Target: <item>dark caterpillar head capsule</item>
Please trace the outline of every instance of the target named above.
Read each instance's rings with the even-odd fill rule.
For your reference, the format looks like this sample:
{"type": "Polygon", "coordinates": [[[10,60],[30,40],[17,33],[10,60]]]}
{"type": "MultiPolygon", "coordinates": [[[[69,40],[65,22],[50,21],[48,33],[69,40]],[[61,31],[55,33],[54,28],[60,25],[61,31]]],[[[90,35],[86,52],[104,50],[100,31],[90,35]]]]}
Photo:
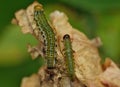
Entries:
{"type": "Polygon", "coordinates": [[[66,39],[70,39],[70,36],[67,34],[65,34],[63,38],[65,40],[66,39]]]}
{"type": "Polygon", "coordinates": [[[41,4],[34,6],[34,10],[37,11],[43,11],[43,8],[41,4]]]}

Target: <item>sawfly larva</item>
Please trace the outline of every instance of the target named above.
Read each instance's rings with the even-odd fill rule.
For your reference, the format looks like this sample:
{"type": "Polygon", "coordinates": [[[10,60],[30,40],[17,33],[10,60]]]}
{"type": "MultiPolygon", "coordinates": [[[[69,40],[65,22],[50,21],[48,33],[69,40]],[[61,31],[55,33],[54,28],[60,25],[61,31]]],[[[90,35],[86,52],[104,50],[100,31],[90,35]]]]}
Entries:
{"type": "Polygon", "coordinates": [[[72,49],[70,36],[67,34],[65,34],[63,38],[64,46],[65,53],[64,53],[67,66],[69,77],[70,75],[71,79],[73,79],[75,74],[74,73],[74,68],[73,55],[73,50],[72,49]]]}
{"type": "Polygon", "coordinates": [[[52,28],[49,24],[45,16],[44,11],[42,7],[42,5],[36,5],[34,8],[34,19],[36,23],[37,28],[39,29],[44,40],[44,46],[45,50],[44,48],[45,54],[45,58],[47,61],[47,68],[50,69],[54,68],[55,66],[55,59],[56,55],[55,46],[55,33],[54,33],[52,28]]]}

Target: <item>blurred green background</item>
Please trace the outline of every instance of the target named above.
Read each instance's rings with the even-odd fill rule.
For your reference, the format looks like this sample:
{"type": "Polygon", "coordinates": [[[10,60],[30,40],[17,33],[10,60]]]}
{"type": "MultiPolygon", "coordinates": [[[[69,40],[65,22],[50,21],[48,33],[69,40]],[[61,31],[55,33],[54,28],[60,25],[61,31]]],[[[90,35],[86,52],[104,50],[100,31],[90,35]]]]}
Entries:
{"type": "MultiPolygon", "coordinates": [[[[48,19],[49,13],[57,9],[64,12],[68,15],[70,23],[76,28],[83,32],[91,39],[97,36],[99,36],[104,44],[99,48],[100,54],[100,56],[104,59],[102,59],[104,62],[105,57],[111,57],[111,59],[115,61],[119,66],[120,64],[120,36],[120,0],[37,0],[44,5],[45,13],[48,19]]],[[[26,35],[22,34],[20,30],[20,27],[11,24],[11,20],[14,16],[14,13],[18,10],[22,8],[25,8],[35,0],[1,0],[0,3],[0,87],[20,87],[20,82],[21,84],[22,77],[29,76],[33,73],[36,73],[42,64],[43,60],[39,58],[33,61],[30,56],[27,52],[27,44],[30,43],[33,45],[37,44],[37,42],[34,37],[28,34],[26,35]]]]}

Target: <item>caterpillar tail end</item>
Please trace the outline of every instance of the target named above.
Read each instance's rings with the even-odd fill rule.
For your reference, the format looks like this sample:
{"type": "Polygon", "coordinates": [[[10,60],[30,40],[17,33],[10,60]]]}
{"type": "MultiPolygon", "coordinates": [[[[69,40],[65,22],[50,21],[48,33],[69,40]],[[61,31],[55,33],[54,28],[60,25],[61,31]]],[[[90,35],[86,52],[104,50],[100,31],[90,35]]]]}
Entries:
{"type": "Polygon", "coordinates": [[[47,69],[54,69],[56,67],[47,67],[47,69]]]}

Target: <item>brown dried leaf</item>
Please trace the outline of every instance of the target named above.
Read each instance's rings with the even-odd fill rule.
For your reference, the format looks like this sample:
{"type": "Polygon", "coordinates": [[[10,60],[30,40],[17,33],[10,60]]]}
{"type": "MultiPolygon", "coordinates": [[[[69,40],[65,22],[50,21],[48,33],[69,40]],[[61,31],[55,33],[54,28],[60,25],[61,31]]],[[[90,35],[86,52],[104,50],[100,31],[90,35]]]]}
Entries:
{"type": "Polygon", "coordinates": [[[19,10],[19,11],[15,13],[16,20],[18,21],[18,24],[21,28],[22,26],[22,32],[26,34],[27,33],[32,33],[32,29],[29,23],[25,10],[21,9],[23,10],[19,10]]]}
{"type": "Polygon", "coordinates": [[[97,37],[93,39],[92,38],[91,42],[94,46],[99,47],[102,45],[102,41],[101,41],[100,37],[97,37]]]}
{"type": "Polygon", "coordinates": [[[100,79],[103,84],[108,86],[109,87],[120,87],[120,70],[114,62],[108,58],[105,60],[105,64],[104,62],[105,71],[100,75],[100,79]]]}
{"type": "Polygon", "coordinates": [[[64,49],[63,42],[62,44],[63,37],[65,34],[69,34],[71,36],[72,40],[72,47],[75,52],[74,55],[75,71],[76,76],[79,80],[80,81],[89,87],[93,87],[94,84],[94,87],[103,87],[100,82],[100,81],[97,80],[98,76],[102,71],[100,63],[100,59],[97,48],[93,45],[89,39],[81,32],[76,29],[72,28],[73,27],[69,24],[67,16],[63,13],[58,11],[54,11],[56,12],[51,13],[51,20],[53,27],[55,27],[57,34],[57,38],[59,38],[59,40],[58,44],[60,44],[60,49],[62,50],[64,49]],[[93,86],[90,86],[91,85],[93,86]]]}
{"type": "Polygon", "coordinates": [[[43,51],[42,53],[43,47],[43,39],[41,35],[39,30],[37,29],[35,28],[37,28],[35,23],[34,22],[34,16],[33,18],[34,13],[33,15],[34,10],[34,6],[39,4],[39,5],[42,5],[35,1],[34,3],[29,6],[28,7],[26,10],[20,9],[22,10],[20,10],[15,13],[15,18],[17,18],[12,20],[12,21],[14,24],[18,24],[22,29],[21,29],[24,34],[29,33],[33,35],[38,40],[40,44],[38,46],[32,47],[29,45],[28,46],[28,51],[31,55],[33,59],[37,58],[40,54],[43,58],[43,51]]]}
{"type": "MultiPolygon", "coordinates": [[[[39,81],[40,85],[38,86],[31,86],[34,87],[76,87],[84,87],[85,84],[88,87],[105,87],[102,83],[104,83],[110,79],[105,78],[109,70],[115,70],[113,69],[105,69],[107,70],[103,73],[100,62],[101,59],[98,52],[97,46],[101,45],[99,39],[93,40],[92,41],[87,38],[84,34],[71,26],[68,21],[68,17],[63,13],[58,11],[54,11],[56,12],[51,13],[50,18],[50,23],[53,28],[53,32],[54,30],[56,35],[57,40],[57,44],[58,46],[56,50],[57,50],[57,57],[56,68],[52,70],[49,70],[45,67],[47,66],[40,68],[40,69],[36,78],[36,79],[39,78],[39,81]],[[75,71],[75,75],[76,77],[74,81],[73,82],[68,78],[65,64],[65,60],[63,54],[64,45],[63,44],[63,37],[65,34],[69,34],[71,38],[72,46],[73,51],[74,49],[74,57],[75,71]]],[[[29,6],[28,7],[26,10],[21,10],[16,13],[16,19],[18,23],[18,25],[22,27],[23,34],[24,33],[30,33],[34,36],[36,37],[36,38],[39,42],[38,46],[32,47],[29,44],[28,47],[28,51],[32,56],[34,58],[40,55],[43,56],[44,56],[42,49],[43,49],[43,39],[40,35],[40,33],[38,29],[34,29],[36,28],[36,24],[34,22],[33,13],[34,9],[33,11],[34,6],[38,4],[41,5],[37,2],[35,2],[29,6]]],[[[117,81],[115,79],[112,83],[111,81],[110,84],[117,85],[116,81],[117,82],[119,79],[118,77],[117,81]]],[[[24,82],[24,81],[21,83],[28,86],[28,82],[24,82]]],[[[117,72],[113,77],[118,75],[120,76],[117,72]]],[[[118,73],[119,69],[115,69],[116,70],[118,73]]],[[[109,65],[110,64],[111,66],[111,62],[107,64],[109,65]]],[[[114,72],[114,71],[110,71],[110,72],[114,72]]],[[[29,83],[30,85],[32,82],[29,83]]],[[[113,62],[112,65],[114,65],[113,62]]],[[[25,87],[23,86],[22,86],[20,87],[25,87]]]]}
{"type": "Polygon", "coordinates": [[[40,46],[40,45],[32,47],[29,43],[28,46],[28,51],[31,55],[32,59],[36,59],[40,54],[43,58],[44,56],[42,51],[41,51],[43,46],[40,46]]]}
{"type": "Polygon", "coordinates": [[[22,81],[21,87],[40,87],[40,82],[39,84],[40,80],[39,82],[39,76],[36,74],[31,75],[33,76],[28,77],[24,77],[22,81]]]}

